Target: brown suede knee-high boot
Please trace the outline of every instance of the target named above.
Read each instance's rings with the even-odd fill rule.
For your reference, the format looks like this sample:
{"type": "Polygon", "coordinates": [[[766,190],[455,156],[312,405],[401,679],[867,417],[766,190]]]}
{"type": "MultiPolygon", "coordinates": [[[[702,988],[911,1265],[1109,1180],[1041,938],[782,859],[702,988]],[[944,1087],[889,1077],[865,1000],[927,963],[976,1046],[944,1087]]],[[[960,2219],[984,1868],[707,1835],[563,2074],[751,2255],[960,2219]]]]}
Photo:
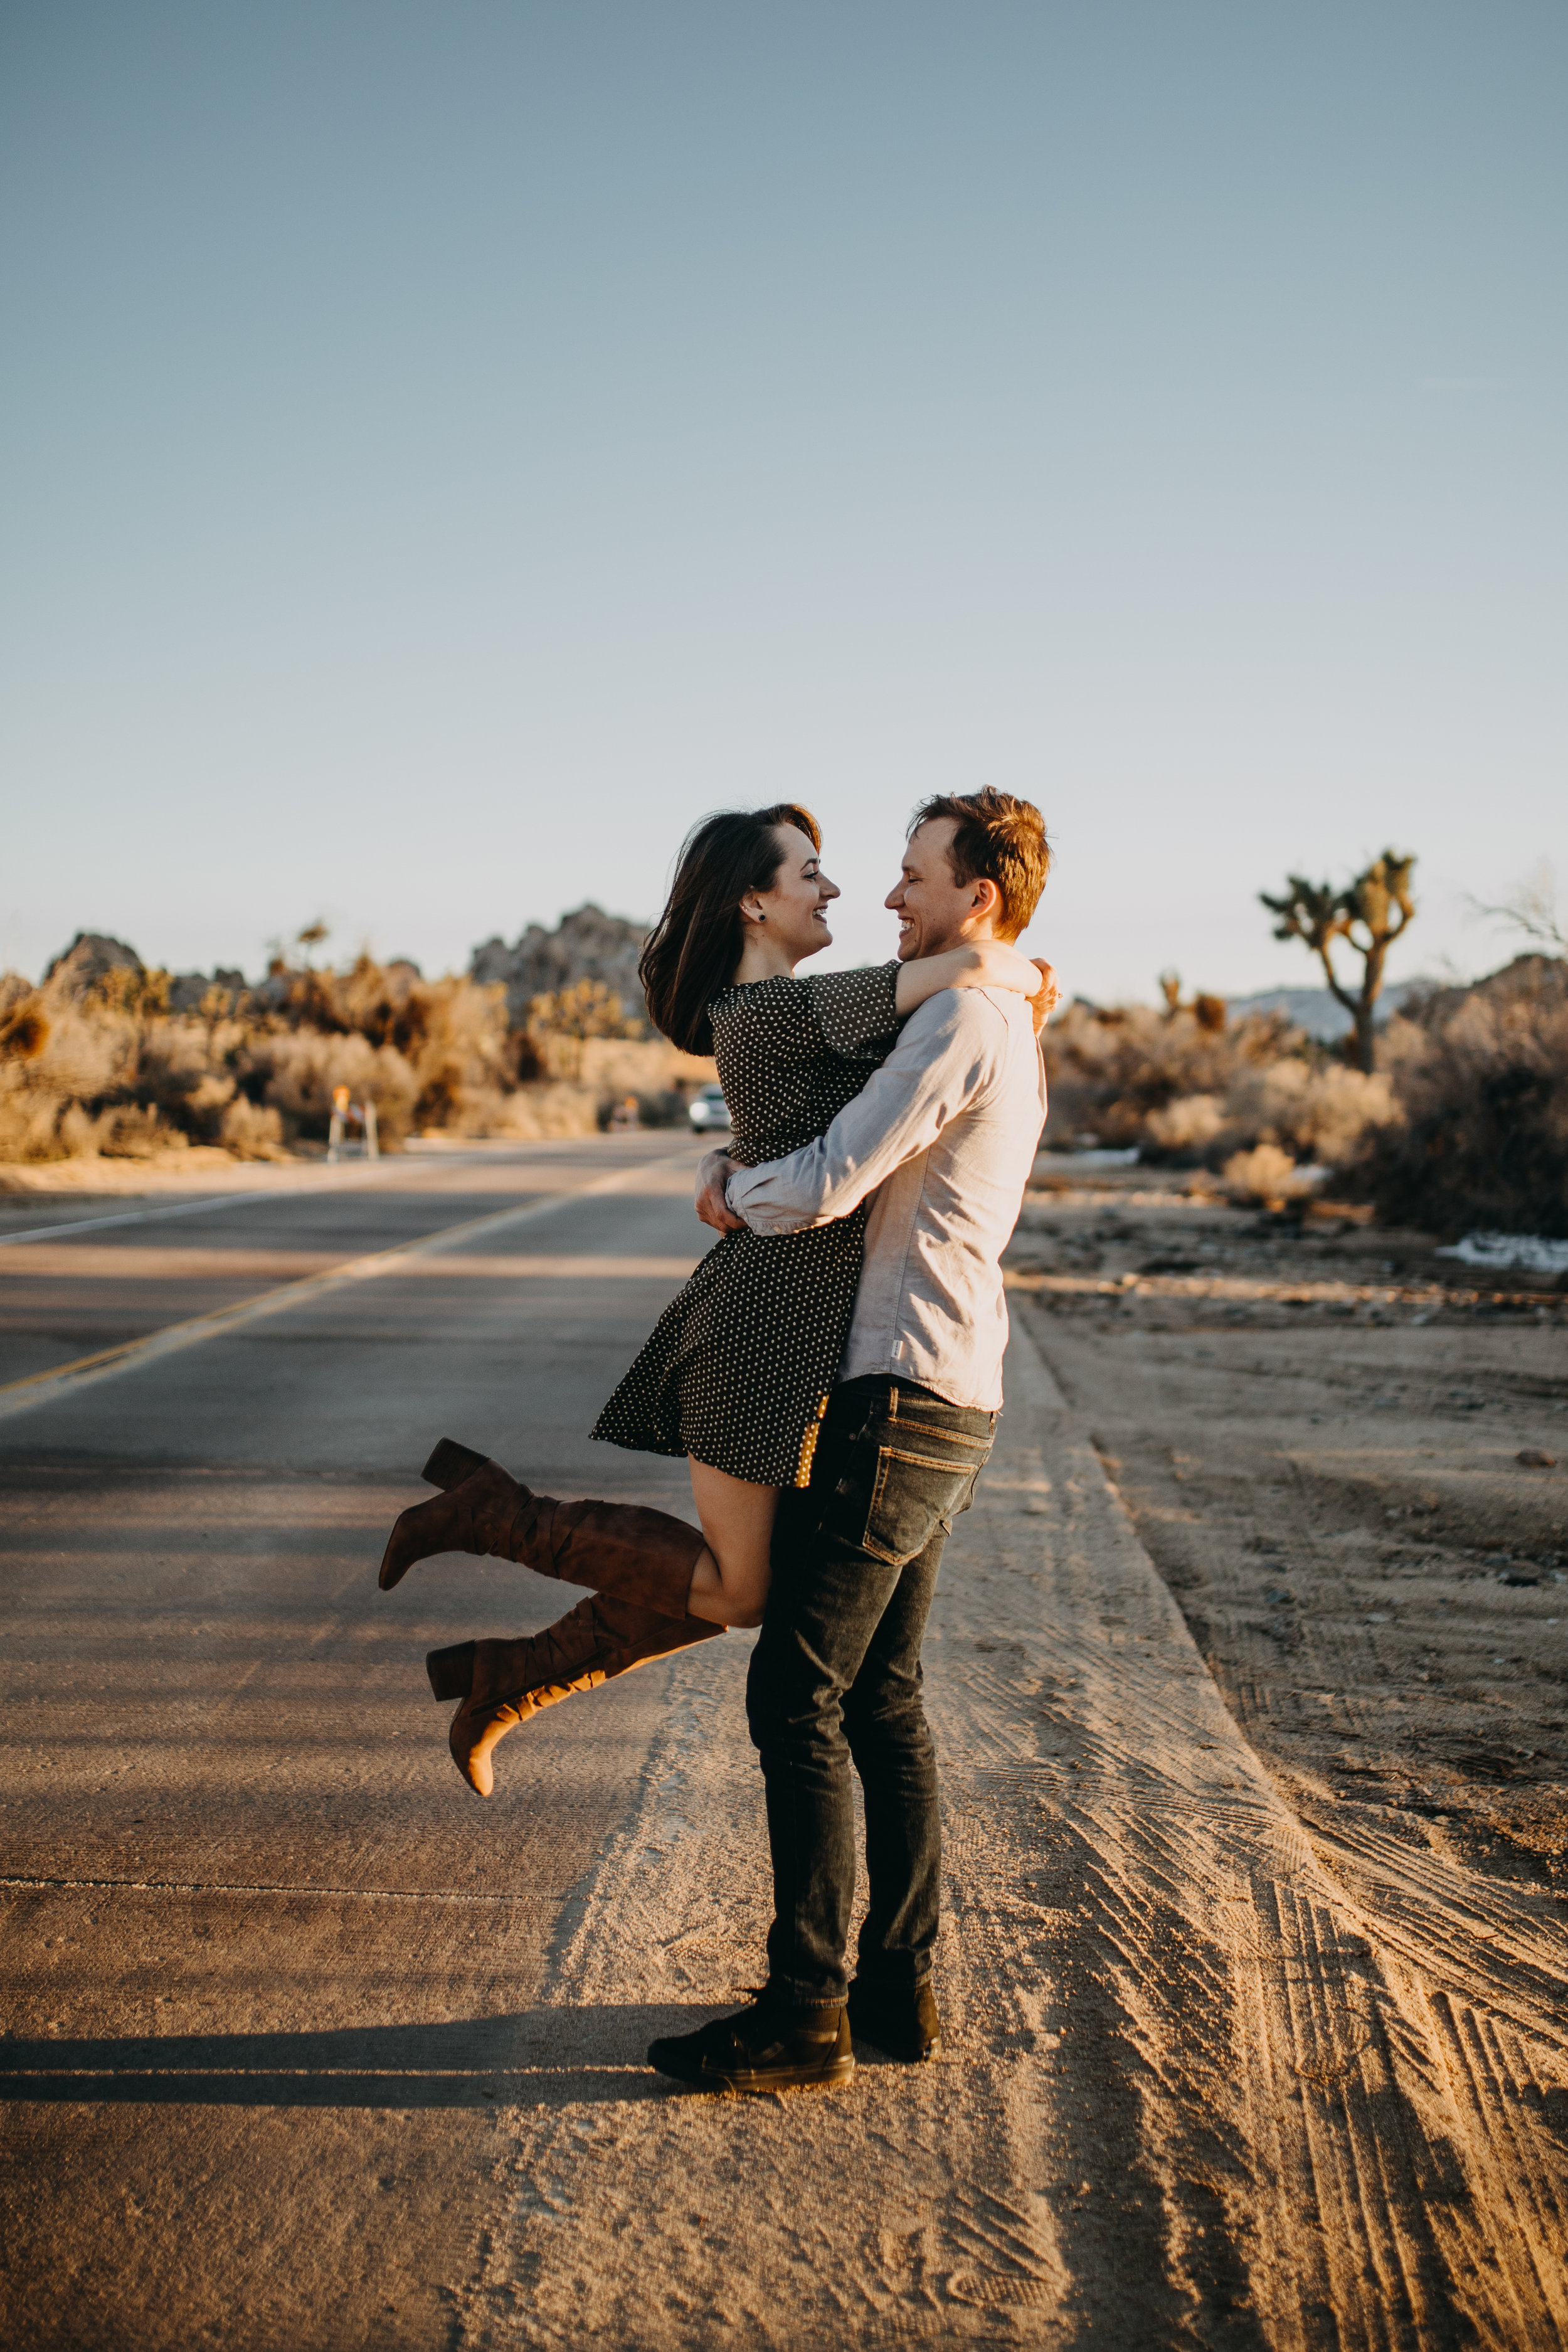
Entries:
{"type": "Polygon", "coordinates": [[[435,1449],[423,1475],[447,1490],[404,1512],[395,1525],[380,1570],[380,1587],[388,1591],[418,1561],[445,1551],[461,1551],[514,1560],[543,1574],[634,1601],[670,1618],[684,1618],[692,1574],[706,1545],[700,1530],[664,1511],[592,1499],[566,1502],[533,1493],[489,1459],[446,1439],[435,1449]]]}
{"type": "Polygon", "coordinates": [[[539,1634],[516,1640],[480,1640],[430,1653],[426,1664],[431,1686],[437,1698],[464,1697],[450,1727],[449,1744],[460,1773],[478,1794],[488,1797],[493,1790],[492,1749],[508,1732],[543,1708],[648,1662],[718,1633],[724,1629],[692,1618],[674,1619],[612,1597],[594,1594],[539,1634]]]}

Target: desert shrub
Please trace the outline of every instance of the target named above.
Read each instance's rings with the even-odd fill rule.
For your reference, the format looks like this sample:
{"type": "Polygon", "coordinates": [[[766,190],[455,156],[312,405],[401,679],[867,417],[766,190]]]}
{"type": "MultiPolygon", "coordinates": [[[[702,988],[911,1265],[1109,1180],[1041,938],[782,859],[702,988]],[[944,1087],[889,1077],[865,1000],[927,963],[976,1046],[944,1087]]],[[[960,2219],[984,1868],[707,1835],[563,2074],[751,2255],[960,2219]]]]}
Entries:
{"type": "Polygon", "coordinates": [[[1188,1006],[1170,1003],[1164,1012],[1139,1005],[1102,1008],[1076,1003],[1045,1033],[1051,1107],[1047,1143],[1091,1140],[1110,1147],[1138,1146],[1150,1160],[1219,1168],[1263,1147],[1285,1153],[1289,1160],[1336,1165],[1354,1153],[1368,1129],[1398,1116],[1389,1078],[1382,1073],[1368,1076],[1315,1045],[1277,1014],[1252,1015],[1227,1024],[1218,999],[1200,997],[1188,1006]]]}
{"type": "Polygon", "coordinates": [[[1313,1190],[1310,1181],[1304,1177],[1291,1155],[1274,1143],[1264,1142],[1248,1150],[1236,1152],[1225,1162],[1221,1175],[1225,1188],[1237,1202],[1278,1206],[1313,1190]]]}
{"type": "Polygon", "coordinates": [[[642,1035],[644,1023],[626,1015],[621,996],[600,981],[586,977],[561,990],[536,994],[531,1002],[525,1033],[546,1076],[578,1082],[584,1077],[586,1045],[595,1041],[636,1039],[642,1035]]]}
{"type": "Polygon", "coordinates": [[[80,936],[37,990],[14,973],[0,978],[0,1157],[37,1160],[91,1153],[138,1157],[190,1143],[215,1144],[247,1158],[276,1154],[299,1137],[326,1138],[335,1086],[375,1101],[382,1137],[394,1145],[416,1124],[481,1133],[494,1128],[531,1049],[508,1034],[502,990],[452,979],[426,982],[410,965],[380,966],[363,955],[343,972],[275,967],[254,992],[226,974],[222,986],[145,968],[121,942],[80,936]]]}
{"type": "Polygon", "coordinates": [[[10,1160],[42,1160],[104,1150],[140,1156],[147,1148],[147,1120],[121,1118],[121,1112],[137,1109],[141,1017],[116,995],[95,1002],[79,998],[68,988],[16,989],[15,975],[6,975],[4,1037],[0,1041],[0,1153],[10,1160]]]}
{"type": "Polygon", "coordinates": [[[1144,1145],[1174,1152],[1205,1149],[1189,1139],[1187,1129],[1201,1134],[1209,1115],[1206,1111],[1166,1122],[1163,1139],[1156,1139],[1150,1130],[1150,1118],[1191,1097],[1223,1099],[1239,1066],[1279,1051],[1284,1025],[1272,1017],[1256,1018],[1225,1030],[1202,1022],[1190,1006],[1163,1013],[1142,1005],[1100,1007],[1079,1002],[1072,1003],[1046,1032],[1044,1043],[1050,1089],[1049,1139],[1066,1141],[1085,1136],[1110,1148],[1144,1145]]]}
{"type": "Polygon", "coordinates": [[[491,1132],[527,1140],[582,1137],[595,1134],[600,1128],[600,1098],[592,1088],[572,1083],[546,1081],[522,1087],[504,1099],[491,1132]]]}
{"type": "Polygon", "coordinates": [[[271,1159],[282,1156],[283,1127],[280,1114],[275,1107],[257,1105],[242,1095],[237,1095],[225,1109],[219,1123],[219,1142],[237,1159],[271,1159]]]}
{"type": "Polygon", "coordinates": [[[80,934],[37,989],[16,974],[0,975],[0,1159],[40,1160],[90,1154],[139,1157],[190,1144],[216,1146],[243,1158],[276,1157],[296,1141],[326,1139],[335,1087],[347,1085],[355,1102],[374,1101],[382,1140],[394,1147],[416,1128],[466,1135],[565,1136],[593,1134],[613,1094],[637,1093],[644,1124],[683,1118],[687,1087],[712,1078],[712,1065],[681,1055],[661,1039],[637,1039],[611,991],[589,981],[534,1006],[529,1029],[509,1028],[504,987],[450,977],[427,982],[409,962],[381,965],[363,954],[343,970],[289,967],[279,958],[254,990],[237,973],[171,975],[147,968],[123,941],[80,934]]]}
{"type": "Polygon", "coordinates": [[[1253,1142],[1281,1145],[1300,1160],[1337,1167],[1354,1154],[1367,1132],[1400,1116],[1390,1079],[1384,1071],[1369,1075],[1310,1048],[1240,1071],[1226,1098],[1226,1119],[1214,1146],[1216,1151],[1249,1148],[1253,1142]]]}
{"type": "Polygon", "coordinates": [[[1220,1094],[1202,1093],[1179,1097],[1163,1107],[1150,1112],[1144,1121],[1142,1148],[1151,1159],[1202,1161],[1226,1130],[1226,1097],[1220,1094]]]}
{"type": "Polygon", "coordinates": [[[346,1085],[355,1101],[374,1100],[382,1130],[391,1143],[408,1133],[420,1085],[414,1066],[392,1046],[376,1047],[365,1037],[351,1031],[325,1033],[311,1027],[282,1031],[248,1040],[240,1057],[247,1095],[279,1112],[286,1134],[323,1138],[329,1133],[334,1088],[346,1085]]]}
{"type": "Polygon", "coordinates": [[[1384,1034],[1380,1049],[1399,1107],[1399,1121],[1370,1131],[1349,1160],[1344,1182],[1373,1202],[1381,1218],[1454,1237],[1476,1229],[1568,1236],[1568,961],[1529,954],[1470,989],[1437,991],[1423,1000],[1408,1000],[1384,1034]]]}
{"type": "Polygon", "coordinates": [[[1331,1191],[1372,1202],[1379,1218],[1453,1237],[1476,1228],[1568,1237],[1568,959],[1530,954],[1472,987],[1446,989],[1408,1000],[1378,1037],[1376,1071],[1365,1074],[1272,1017],[1207,1027],[1191,1008],[1072,1006],[1046,1034],[1052,1107],[1047,1141],[1138,1145],[1148,1158],[1215,1169],[1237,1198],[1281,1201],[1301,1187],[1304,1162],[1334,1170],[1331,1191]]]}

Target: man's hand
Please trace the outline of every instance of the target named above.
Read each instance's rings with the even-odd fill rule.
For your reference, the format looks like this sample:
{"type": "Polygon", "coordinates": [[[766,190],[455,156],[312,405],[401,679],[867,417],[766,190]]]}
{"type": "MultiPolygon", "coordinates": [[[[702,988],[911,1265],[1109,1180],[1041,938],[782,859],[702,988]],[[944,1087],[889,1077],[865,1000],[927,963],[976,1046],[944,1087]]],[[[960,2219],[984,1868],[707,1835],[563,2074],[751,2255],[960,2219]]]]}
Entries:
{"type": "Polygon", "coordinates": [[[725,1192],[730,1176],[738,1171],[738,1164],[723,1152],[714,1150],[704,1155],[698,1167],[694,1203],[698,1219],[721,1233],[744,1230],[744,1221],[731,1210],[725,1198],[725,1192]]]}
{"type": "Polygon", "coordinates": [[[1041,988],[1028,1001],[1033,1020],[1035,1034],[1038,1038],[1051,1013],[1059,1003],[1061,992],[1054,968],[1042,959],[1032,959],[1042,975],[1041,988]]]}

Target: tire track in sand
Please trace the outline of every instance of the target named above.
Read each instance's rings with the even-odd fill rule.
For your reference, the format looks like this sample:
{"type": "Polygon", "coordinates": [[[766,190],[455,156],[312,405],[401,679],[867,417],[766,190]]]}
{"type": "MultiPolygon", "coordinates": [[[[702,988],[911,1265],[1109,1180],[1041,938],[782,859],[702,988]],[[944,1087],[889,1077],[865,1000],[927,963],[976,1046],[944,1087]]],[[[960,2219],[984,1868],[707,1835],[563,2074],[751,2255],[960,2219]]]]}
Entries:
{"type": "MultiPolygon", "coordinates": [[[[1247,2306],[1269,2344],[1558,2346],[1568,2339],[1562,2247],[1568,2233],[1568,2174],[1559,2134],[1568,2095],[1568,2034],[1545,1993],[1555,1955],[1527,1897],[1511,1927],[1533,1964],[1511,1975],[1432,1877],[1407,1881],[1394,1907],[1303,1830],[1234,1727],[1211,1680],[1165,1682],[1168,1653],[1152,1622],[1180,1620],[1083,1433],[1062,1411],[1041,1453],[1058,1516],[1041,1571],[1041,1618],[1072,1627],[1043,1745],[1060,1748],[1051,1800],[1082,1875],[1099,1888],[1098,1924],[1141,1920],[1110,1969],[1127,2029],[1148,2062],[1147,2145],[1164,2149],[1172,2256],[1202,2280],[1183,2182],[1197,2084],[1209,2081],[1215,2133],[1242,2154],[1241,2168],[1222,2188],[1223,2225],[1247,2273],[1247,2306]],[[1137,1722],[1144,1768],[1165,1776],[1172,1801],[1153,1811],[1106,1759],[1124,1754],[1128,1721],[1137,1722]],[[1194,1764],[1220,1774],[1227,1808],[1192,1804],[1194,1764]],[[1104,1646],[1098,1664],[1083,1654],[1082,1632],[1097,1612],[1104,1646]]],[[[1017,1344],[1008,1364],[1015,1409],[1030,1381],[1017,1344]]],[[[1049,1411],[1050,1374],[1037,1357],[1041,1417],[1049,1411]]]]}
{"type": "Polygon", "coordinates": [[[1007,1412],[991,1472],[951,1544],[927,1651],[928,1691],[944,1769],[948,1901],[938,1970],[949,2044],[927,2068],[865,2063],[850,2094],[740,2101],[687,2096],[643,2068],[646,2040],[729,2007],[760,1977],[769,1906],[760,1783],[743,1725],[744,1636],[695,1650],[665,1670],[669,1703],[620,1827],[563,1910],[540,2009],[559,2013],[558,2063],[520,2081],[500,2114],[494,2210],[452,2295],[455,2345],[803,2347],[921,2341],[1033,2346],[1364,2347],[1568,2344],[1561,2258],[1568,2201],[1552,2116],[1568,2098],[1568,2059],[1539,2003],[1494,2011],[1446,1953],[1438,1966],[1338,1881],[1240,1736],[1103,1471],[1026,1331],[1015,1328],[1007,1412]]]}

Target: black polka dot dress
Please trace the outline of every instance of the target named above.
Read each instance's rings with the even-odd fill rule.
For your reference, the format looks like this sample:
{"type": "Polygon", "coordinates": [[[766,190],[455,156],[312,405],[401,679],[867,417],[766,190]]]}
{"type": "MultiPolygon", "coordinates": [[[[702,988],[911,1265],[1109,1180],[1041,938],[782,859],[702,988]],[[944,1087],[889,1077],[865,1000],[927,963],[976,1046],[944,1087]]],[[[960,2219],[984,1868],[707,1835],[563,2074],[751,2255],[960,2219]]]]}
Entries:
{"type": "MultiPolygon", "coordinates": [[[[668,1307],[601,1414],[591,1435],[630,1449],[692,1457],[742,1480],[781,1486],[807,1486],[817,1432],[845,1347],[861,1265],[868,1202],[847,1218],[791,1234],[727,1234],[721,1238],[668,1307]]],[[[879,968],[798,978],[784,976],[727,989],[710,1007],[718,1070],[732,1121],[731,1156],[749,1167],[784,1157],[822,1135],[896,1043],[896,962],[879,968]]]]}

